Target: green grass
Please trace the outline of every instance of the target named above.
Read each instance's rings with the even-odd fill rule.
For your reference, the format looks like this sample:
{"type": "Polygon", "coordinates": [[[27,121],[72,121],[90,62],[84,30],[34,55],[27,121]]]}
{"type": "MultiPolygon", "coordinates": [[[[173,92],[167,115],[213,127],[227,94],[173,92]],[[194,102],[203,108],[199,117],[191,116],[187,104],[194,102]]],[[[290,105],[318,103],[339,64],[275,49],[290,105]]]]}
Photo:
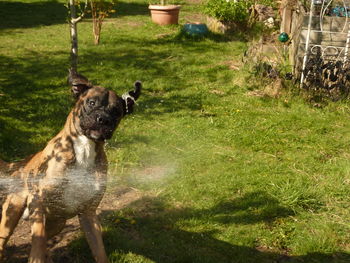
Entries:
{"type": "MultiPolygon", "coordinates": [[[[238,63],[248,44],[235,38],[228,39],[213,35],[200,41],[179,37],[180,27],[161,27],[150,23],[146,1],[119,1],[118,15],[104,23],[100,45],[94,47],[90,24],[87,20],[79,25],[80,71],[94,83],[111,88],[120,94],[132,88],[132,83],[139,78],[144,82],[144,90],[135,113],[124,120],[107,147],[110,164],[110,176],[115,183],[136,188],[143,192],[145,197],[120,211],[109,211],[104,214],[105,243],[111,262],[343,262],[350,262],[349,202],[350,198],[350,153],[349,104],[345,102],[329,105],[321,109],[312,107],[300,98],[287,94],[279,99],[263,98],[246,95],[249,88],[245,81],[249,76],[245,66],[239,71],[230,69],[228,63],[238,63]]],[[[0,1],[0,48],[0,101],[0,159],[15,160],[41,149],[50,138],[61,129],[72,103],[66,81],[69,53],[69,31],[65,20],[64,1],[0,1]]],[[[72,242],[69,249],[75,262],[91,262],[92,258],[83,238],[72,242]]],[[[196,4],[185,4],[181,12],[181,23],[200,10],[196,4]]]]}

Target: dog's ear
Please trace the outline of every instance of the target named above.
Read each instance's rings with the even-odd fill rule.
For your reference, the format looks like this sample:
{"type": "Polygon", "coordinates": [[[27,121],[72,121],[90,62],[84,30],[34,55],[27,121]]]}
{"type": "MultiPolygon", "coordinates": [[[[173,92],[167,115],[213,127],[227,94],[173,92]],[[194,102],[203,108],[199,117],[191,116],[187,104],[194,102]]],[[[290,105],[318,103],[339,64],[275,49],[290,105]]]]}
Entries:
{"type": "Polygon", "coordinates": [[[80,95],[92,87],[92,85],[87,78],[82,75],[78,73],[73,69],[71,69],[69,70],[68,81],[69,85],[71,85],[71,90],[72,94],[75,99],[79,98],[80,95]]]}
{"type": "Polygon", "coordinates": [[[128,92],[123,94],[122,97],[122,101],[123,105],[124,115],[127,114],[129,114],[133,112],[133,107],[136,101],[139,97],[141,93],[141,89],[142,85],[141,81],[136,81],[134,84],[134,90],[128,92]]]}

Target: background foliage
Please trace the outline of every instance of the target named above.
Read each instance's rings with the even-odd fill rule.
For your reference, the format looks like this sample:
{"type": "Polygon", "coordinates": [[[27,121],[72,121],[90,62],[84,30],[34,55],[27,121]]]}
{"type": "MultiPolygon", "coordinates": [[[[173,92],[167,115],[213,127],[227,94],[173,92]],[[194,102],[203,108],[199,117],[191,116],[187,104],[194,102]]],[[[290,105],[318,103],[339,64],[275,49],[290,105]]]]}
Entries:
{"type": "Polygon", "coordinates": [[[234,22],[242,24],[247,24],[251,14],[251,7],[256,4],[260,4],[274,7],[274,8],[278,7],[276,1],[270,0],[249,0],[245,1],[227,0],[207,0],[204,5],[204,13],[221,21],[228,22],[234,22]]]}

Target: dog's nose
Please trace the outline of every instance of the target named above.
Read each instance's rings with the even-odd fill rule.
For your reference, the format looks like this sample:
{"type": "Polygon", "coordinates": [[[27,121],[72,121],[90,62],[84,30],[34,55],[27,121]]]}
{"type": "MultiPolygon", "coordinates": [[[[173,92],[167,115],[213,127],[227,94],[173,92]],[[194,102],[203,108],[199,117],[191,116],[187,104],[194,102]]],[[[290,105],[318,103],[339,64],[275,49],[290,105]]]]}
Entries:
{"type": "Polygon", "coordinates": [[[97,115],[96,120],[98,124],[104,125],[108,125],[109,123],[109,121],[107,117],[104,117],[100,115],[97,115]]]}
{"type": "Polygon", "coordinates": [[[103,124],[104,123],[104,119],[100,116],[97,116],[97,121],[99,124],[103,124]]]}

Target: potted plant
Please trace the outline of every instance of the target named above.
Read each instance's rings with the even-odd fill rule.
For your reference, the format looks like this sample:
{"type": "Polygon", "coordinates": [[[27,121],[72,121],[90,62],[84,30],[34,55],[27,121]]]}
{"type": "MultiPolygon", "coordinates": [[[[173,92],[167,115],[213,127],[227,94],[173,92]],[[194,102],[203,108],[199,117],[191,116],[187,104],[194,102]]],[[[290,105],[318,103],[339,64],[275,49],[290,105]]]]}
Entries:
{"type": "Polygon", "coordinates": [[[160,4],[151,4],[149,5],[149,9],[151,13],[151,18],[154,23],[161,25],[178,24],[179,13],[181,6],[179,5],[170,5],[165,3],[165,0],[160,0],[160,4]]]}

